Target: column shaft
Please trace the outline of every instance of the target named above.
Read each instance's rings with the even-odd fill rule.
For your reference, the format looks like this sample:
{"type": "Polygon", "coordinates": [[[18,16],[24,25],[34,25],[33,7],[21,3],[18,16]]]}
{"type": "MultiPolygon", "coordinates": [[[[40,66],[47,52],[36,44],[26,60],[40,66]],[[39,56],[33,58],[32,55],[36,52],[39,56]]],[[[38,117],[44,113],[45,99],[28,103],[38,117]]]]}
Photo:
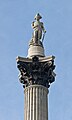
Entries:
{"type": "Polygon", "coordinates": [[[48,103],[47,95],[48,93],[48,89],[46,87],[39,85],[34,85],[27,87],[24,92],[25,94],[25,111],[23,112],[25,112],[24,116],[24,120],[48,120],[48,105],[47,107],[48,103]]]}

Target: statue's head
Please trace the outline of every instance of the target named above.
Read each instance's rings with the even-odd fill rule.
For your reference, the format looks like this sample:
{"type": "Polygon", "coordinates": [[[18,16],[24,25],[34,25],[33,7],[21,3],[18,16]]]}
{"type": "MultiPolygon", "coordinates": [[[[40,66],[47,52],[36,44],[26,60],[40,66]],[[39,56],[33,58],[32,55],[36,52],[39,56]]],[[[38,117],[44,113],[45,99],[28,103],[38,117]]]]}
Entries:
{"type": "Polygon", "coordinates": [[[34,17],[35,20],[40,20],[42,18],[40,14],[39,13],[35,15],[37,16],[34,17]]]}

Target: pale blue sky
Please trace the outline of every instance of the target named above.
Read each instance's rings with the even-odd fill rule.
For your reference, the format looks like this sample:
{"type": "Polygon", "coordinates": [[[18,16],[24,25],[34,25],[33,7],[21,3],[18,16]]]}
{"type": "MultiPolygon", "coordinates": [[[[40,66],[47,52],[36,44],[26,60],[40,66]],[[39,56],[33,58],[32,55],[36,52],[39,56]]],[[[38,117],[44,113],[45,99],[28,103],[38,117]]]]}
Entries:
{"type": "Polygon", "coordinates": [[[44,44],[46,56],[53,55],[57,56],[55,62],[56,66],[56,70],[55,71],[57,74],[55,83],[52,84],[49,90],[49,120],[72,120],[72,69],[72,0],[22,0],[0,0],[0,120],[24,120],[24,95],[22,86],[19,82],[18,77],[18,70],[16,67],[16,56],[22,56],[26,57],[27,55],[28,46],[28,42],[31,38],[32,31],[31,24],[36,13],[39,12],[43,17],[42,21],[44,22],[45,27],[47,31],[44,42],[44,44]]]}

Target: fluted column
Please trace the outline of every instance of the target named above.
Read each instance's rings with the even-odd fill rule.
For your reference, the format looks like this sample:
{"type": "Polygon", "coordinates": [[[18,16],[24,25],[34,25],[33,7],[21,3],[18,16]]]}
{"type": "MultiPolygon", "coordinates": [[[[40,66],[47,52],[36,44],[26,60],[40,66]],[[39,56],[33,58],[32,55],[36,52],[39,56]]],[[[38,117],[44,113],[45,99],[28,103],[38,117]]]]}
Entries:
{"type": "Polygon", "coordinates": [[[38,119],[39,117],[39,105],[37,104],[39,104],[38,100],[39,102],[39,97],[38,90],[39,92],[38,87],[36,87],[36,120],[40,120],[38,119]]]}
{"type": "Polygon", "coordinates": [[[25,114],[24,120],[48,120],[48,106],[47,101],[48,103],[47,99],[48,101],[47,95],[48,97],[48,89],[45,87],[41,85],[33,85],[31,86],[30,86],[24,89],[26,90],[24,90],[25,96],[25,112],[24,116],[25,114]]]}
{"type": "Polygon", "coordinates": [[[33,88],[32,87],[27,89],[29,90],[30,89],[30,116],[29,120],[33,120],[33,88]]]}

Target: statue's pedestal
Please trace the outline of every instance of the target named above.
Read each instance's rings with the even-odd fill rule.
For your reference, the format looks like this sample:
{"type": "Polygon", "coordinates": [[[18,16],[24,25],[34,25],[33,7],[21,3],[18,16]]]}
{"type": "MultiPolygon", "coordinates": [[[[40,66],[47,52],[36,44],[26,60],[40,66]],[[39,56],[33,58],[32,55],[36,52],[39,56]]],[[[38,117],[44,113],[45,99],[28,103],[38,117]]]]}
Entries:
{"type": "Polygon", "coordinates": [[[42,46],[38,45],[33,45],[35,46],[31,45],[30,46],[28,50],[28,56],[26,57],[30,57],[28,58],[35,56],[44,57],[45,56],[44,53],[44,48],[42,46]]]}

